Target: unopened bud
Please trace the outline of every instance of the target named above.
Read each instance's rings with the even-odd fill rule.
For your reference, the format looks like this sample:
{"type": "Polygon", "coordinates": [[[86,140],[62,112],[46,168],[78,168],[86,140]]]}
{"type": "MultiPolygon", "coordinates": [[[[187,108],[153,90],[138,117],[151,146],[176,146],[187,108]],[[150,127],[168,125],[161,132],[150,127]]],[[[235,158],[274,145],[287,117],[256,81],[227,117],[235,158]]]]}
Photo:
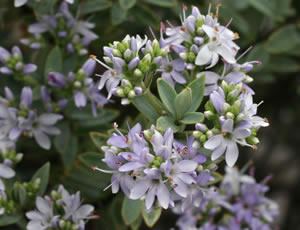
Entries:
{"type": "Polygon", "coordinates": [[[246,75],[245,79],[242,81],[247,84],[253,82],[253,78],[248,75],[246,75]]]}
{"type": "Polygon", "coordinates": [[[75,81],[74,83],[74,87],[78,88],[82,87],[82,83],[79,81],[75,81]]]}
{"type": "Polygon", "coordinates": [[[259,143],[259,139],[257,137],[251,136],[246,139],[246,140],[249,144],[253,145],[257,145],[259,143]]]}
{"type": "Polygon", "coordinates": [[[222,107],[222,110],[225,112],[229,110],[230,106],[228,103],[224,103],[222,107]]]}
{"type": "Polygon", "coordinates": [[[197,123],[195,126],[196,129],[202,132],[206,132],[208,128],[207,127],[205,124],[197,123]]]}
{"type": "Polygon", "coordinates": [[[196,138],[201,138],[199,137],[203,134],[199,131],[193,131],[193,136],[196,138]]]}
{"type": "Polygon", "coordinates": [[[143,91],[144,90],[140,87],[138,86],[137,85],[134,89],[137,96],[138,96],[142,95],[143,91]]]}
{"type": "Polygon", "coordinates": [[[185,52],[181,52],[179,55],[179,56],[183,61],[187,61],[188,59],[188,54],[185,52]]]}
{"type": "Polygon", "coordinates": [[[113,153],[118,153],[119,150],[118,147],[114,146],[111,146],[110,149],[113,153]]]}
{"type": "Polygon", "coordinates": [[[193,52],[189,52],[188,55],[188,61],[192,63],[195,61],[196,57],[195,53],[193,52]]]}
{"type": "Polygon", "coordinates": [[[127,86],[131,87],[131,83],[126,79],[122,79],[121,84],[122,87],[127,87],[127,86]]]}
{"type": "Polygon", "coordinates": [[[101,146],[101,150],[104,152],[105,152],[110,149],[109,148],[108,146],[101,146]]]}
{"type": "Polygon", "coordinates": [[[118,88],[116,91],[117,96],[121,97],[125,97],[125,94],[123,89],[122,88],[118,88]]]}
{"type": "Polygon", "coordinates": [[[203,135],[200,136],[200,139],[201,143],[205,143],[207,140],[207,136],[203,134],[203,135]]]}
{"type": "Polygon", "coordinates": [[[194,141],[192,145],[192,148],[196,149],[200,148],[201,145],[199,141],[194,141]]]}
{"type": "Polygon", "coordinates": [[[207,119],[209,119],[209,120],[214,118],[215,116],[213,112],[209,111],[205,111],[204,114],[207,119]]]}
{"type": "Polygon", "coordinates": [[[143,77],[143,74],[141,70],[139,69],[135,69],[133,74],[135,74],[133,75],[137,78],[139,78],[143,77]]]}
{"type": "Polygon", "coordinates": [[[133,98],[137,95],[136,94],[134,90],[130,90],[132,91],[129,91],[128,96],[128,98],[132,99],[133,98]]]}
{"type": "Polygon", "coordinates": [[[210,130],[209,129],[206,133],[207,138],[210,138],[214,135],[212,131],[210,130]]]}
{"type": "Polygon", "coordinates": [[[122,53],[117,49],[113,49],[112,54],[114,55],[112,56],[118,57],[122,57],[122,53]]]}
{"type": "Polygon", "coordinates": [[[121,101],[122,106],[123,105],[127,105],[131,103],[130,102],[128,98],[123,98],[121,101]]]}
{"type": "Polygon", "coordinates": [[[235,117],[233,113],[229,112],[226,113],[226,118],[229,119],[234,119],[235,117]]]}

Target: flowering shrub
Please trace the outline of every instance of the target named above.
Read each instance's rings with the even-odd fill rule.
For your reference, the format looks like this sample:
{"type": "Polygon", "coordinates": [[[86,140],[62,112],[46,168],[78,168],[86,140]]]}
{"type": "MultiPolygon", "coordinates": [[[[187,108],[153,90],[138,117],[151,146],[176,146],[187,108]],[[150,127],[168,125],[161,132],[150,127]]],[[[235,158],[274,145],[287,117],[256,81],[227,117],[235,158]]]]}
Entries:
{"type": "MultiPolygon", "coordinates": [[[[150,29],[151,35],[126,35],[122,41],[114,41],[103,47],[103,58],[89,51],[89,45],[99,37],[94,31],[95,25],[86,16],[100,6],[98,0],[83,2],[67,0],[48,2],[44,4],[34,0],[14,0],[14,6],[34,9],[35,19],[28,25],[26,34],[20,41],[24,50],[15,45],[11,50],[0,46],[0,73],[5,82],[0,91],[0,225],[31,230],[72,230],[95,229],[108,225],[113,229],[141,229],[143,222],[151,229],[168,209],[179,218],[171,225],[182,230],[276,229],[279,212],[278,204],[267,197],[269,176],[259,183],[255,180],[251,162],[238,171],[240,147],[250,147],[253,151],[259,148],[258,130],[269,125],[269,120],[258,115],[258,108],[263,102],[255,102],[254,78],[248,75],[263,62],[256,60],[241,61],[253,47],[243,50],[238,44],[239,34],[230,29],[232,20],[221,24],[219,4],[214,11],[209,5],[207,14],[202,14],[197,6],[183,7],[179,26],[169,21],[160,24],[160,32],[156,33],[150,29]],[[36,163],[43,157],[26,154],[29,150],[46,155],[50,162],[36,163]],[[22,173],[23,162],[31,162],[29,173],[22,173]],[[133,114],[129,119],[119,115],[123,109],[133,114]],[[114,103],[119,109],[112,108],[114,103]]],[[[112,6],[112,18],[118,13],[122,22],[122,10],[129,10],[136,3],[132,1],[121,2],[112,6]]],[[[168,8],[168,0],[163,3],[150,0],[144,1],[168,8]]]]}

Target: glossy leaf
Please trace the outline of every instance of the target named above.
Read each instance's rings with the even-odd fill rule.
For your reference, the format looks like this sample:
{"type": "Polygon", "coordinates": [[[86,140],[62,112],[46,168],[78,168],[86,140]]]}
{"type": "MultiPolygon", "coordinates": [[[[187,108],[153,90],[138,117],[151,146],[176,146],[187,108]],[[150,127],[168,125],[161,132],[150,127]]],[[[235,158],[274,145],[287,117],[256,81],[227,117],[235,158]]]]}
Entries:
{"type": "Polygon", "coordinates": [[[141,214],[143,206],[143,202],[140,200],[131,200],[126,197],[125,196],[122,204],[122,208],[121,212],[123,220],[124,221],[126,225],[130,225],[134,223],[139,217],[141,214]]]}
{"type": "Polygon", "coordinates": [[[174,133],[179,131],[181,128],[181,127],[175,124],[175,119],[167,116],[163,116],[159,118],[156,123],[157,129],[162,130],[160,131],[165,131],[169,128],[173,128],[171,129],[175,132],[174,133]]]}
{"type": "Polygon", "coordinates": [[[290,50],[297,49],[299,50],[300,44],[300,31],[298,30],[297,29],[296,25],[288,25],[279,29],[272,34],[267,41],[265,45],[267,51],[268,51],[273,54],[287,53],[288,54],[290,50]]]}
{"type": "Polygon", "coordinates": [[[163,103],[168,110],[174,117],[176,116],[175,103],[175,99],[177,95],[177,94],[174,88],[166,81],[162,79],[158,79],[157,82],[158,91],[161,99],[163,103]]]}
{"type": "Polygon", "coordinates": [[[112,2],[108,0],[85,0],[84,2],[83,0],[80,10],[80,14],[83,15],[91,13],[96,13],[94,12],[105,10],[111,7],[112,6],[112,2]]]}
{"type": "Polygon", "coordinates": [[[63,63],[62,55],[61,51],[59,47],[54,47],[50,52],[46,60],[45,69],[45,77],[47,77],[49,72],[60,72],[62,71],[62,67],[63,63]]]}
{"type": "Polygon", "coordinates": [[[151,228],[156,224],[160,217],[162,213],[162,208],[154,209],[149,213],[148,214],[145,208],[144,208],[142,213],[143,215],[144,220],[146,225],[150,228],[151,228]]]}
{"type": "Polygon", "coordinates": [[[160,7],[172,7],[176,6],[177,3],[176,0],[143,0],[143,1],[151,4],[156,5],[160,7]]]}
{"type": "Polygon", "coordinates": [[[93,142],[97,148],[101,151],[102,151],[101,148],[104,145],[106,145],[106,142],[108,138],[109,137],[105,134],[97,132],[90,132],[89,134],[93,142]]]}
{"type": "Polygon", "coordinates": [[[147,89],[144,93],[143,95],[135,97],[132,100],[132,102],[138,110],[144,114],[152,123],[155,123],[163,109],[161,103],[160,105],[160,101],[147,89]]]}
{"type": "Polygon", "coordinates": [[[11,225],[16,223],[20,220],[22,216],[18,214],[13,214],[15,215],[5,215],[0,217],[0,227],[11,225]]]}
{"type": "Polygon", "coordinates": [[[180,123],[187,124],[194,124],[202,122],[204,120],[204,116],[203,113],[197,112],[189,112],[185,114],[182,120],[180,120],[180,123]]]}
{"type": "Polygon", "coordinates": [[[175,101],[175,105],[176,117],[179,121],[182,117],[183,119],[184,114],[190,110],[191,110],[192,102],[192,92],[191,88],[185,88],[185,89],[181,91],[181,93],[176,96],[175,101]]]}
{"type": "Polygon", "coordinates": [[[122,9],[127,10],[131,8],[136,4],[136,0],[119,0],[120,5],[122,9]]]}
{"type": "Polygon", "coordinates": [[[203,99],[204,92],[205,86],[205,76],[201,76],[201,77],[196,79],[191,82],[188,86],[191,90],[192,94],[192,104],[190,108],[188,110],[189,112],[193,112],[197,110],[201,104],[203,99]]]}
{"type": "Polygon", "coordinates": [[[143,222],[143,218],[141,214],[130,226],[131,230],[139,230],[140,227],[143,222]]]}
{"type": "Polygon", "coordinates": [[[76,156],[78,149],[78,141],[77,136],[72,135],[72,131],[70,129],[69,124],[65,122],[66,123],[61,123],[59,126],[61,131],[60,135],[55,137],[54,142],[54,144],[57,150],[61,155],[61,158],[66,168],[67,167],[71,167],[73,162],[76,157],[76,156]]]}
{"type": "Polygon", "coordinates": [[[127,11],[123,10],[118,2],[114,2],[111,10],[111,21],[113,25],[118,25],[125,21],[125,20],[127,16],[127,11]]]}
{"type": "Polygon", "coordinates": [[[274,11],[276,6],[274,1],[264,0],[248,0],[249,4],[251,5],[259,11],[265,15],[272,17],[273,17],[273,11],[274,11]]]}
{"type": "Polygon", "coordinates": [[[33,176],[31,180],[31,182],[34,182],[38,177],[40,180],[40,189],[37,195],[42,196],[45,192],[47,188],[49,179],[50,169],[50,163],[48,162],[45,164],[39,169],[36,172],[33,176]]]}

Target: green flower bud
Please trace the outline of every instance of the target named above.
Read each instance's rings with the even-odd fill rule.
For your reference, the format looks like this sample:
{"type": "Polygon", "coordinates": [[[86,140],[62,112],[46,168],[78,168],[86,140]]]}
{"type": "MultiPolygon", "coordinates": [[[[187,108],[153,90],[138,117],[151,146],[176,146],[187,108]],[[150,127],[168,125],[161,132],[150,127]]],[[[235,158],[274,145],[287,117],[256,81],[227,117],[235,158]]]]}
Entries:
{"type": "Polygon", "coordinates": [[[203,134],[199,131],[193,131],[193,136],[196,138],[201,138],[199,137],[203,134]]]}
{"type": "Polygon", "coordinates": [[[229,112],[226,113],[226,118],[228,119],[232,119],[232,121],[235,117],[233,113],[229,112]]]}
{"type": "Polygon", "coordinates": [[[242,81],[247,84],[253,82],[253,78],[248,75],[246,75],[245,79],[242,81]]]}
{"type": "Polygon", "coordinates": [[[128,98],[122,98],[121,103],[122,105],[126,105],[130,104],[130,100],[129,102],[128,98]]]}
{"type": "Polygon", "coordinates": [[[152,43],[153,52],[155,57],[158,56],[160,56],[160,46],[159,42],[155,39],[152,43]]]}
{"type": "Polygon", "coordinates": [[[127,95],[128,95],[129,91],[130,93],[131,87],[128,86],[123,89],[124,90],[124,94],[127,95]]]}
{"type": "Polygon", "coordinates": [[[133,54],[131,50],[129,49],[127,49],[124,53],[124,55],[125,61],[129,62],[132,58],[132,54],[133,54]]]}
{"type": "Polygon", "coordinates": [[[117,45],[117,49],[122,53],[124,53],[126,49],[124,45],[123,44],[119,42],[117,45]]]}
{"type": "Polygon", "coordinates": [[[192,148],[196,149],[200,148],[201,145],[199,141],[194,141],[192,145],[192,148]]]}
{"type": "Polygon", "coordinates": [[[105,56],[103,58],[106,63],[108,64],[112,64],[112,62],[110,58],[105,56]]]}
{"type": "Polygon", "coordinates": [[[188,61],[192,63],[195,61],[196,57],[195,53],[191,52],[189,52],[188,55],[188,61]]]}
{"type": "Polygon", "coordinates": [[[133,98],[137,95],[136,94],[134,90],[130,90],[128,94],[128,98],[132,99],[133,98]]]}
{"type": "Polygon", "coordinates": [[[205,35],[205,33],[202,27],[198,27],[197,30],[197,35],[201,36],[205,35]]]}
{"type": "Polygon", "coordinates": [[[236,120],[238,123],[244,120],[245,116],[243,113],[239,113],[237,116],[236,120]]]}
{"type": "Polygon", "coordinates": [[[143,76],[143,72],[139,69],[135,69],[133,75],[134,73],[135,78],[142,78],[143,76]]]}
{"type": "Polygon", "coordinates": [[[209,138],[213,136],[214,135],[212,131],[210,130],[209,129],[206,133],[207,138],[209,138]]]}
{"type": "Polygon", "coordinates": [[[206,134],[205,136],[204,134],[200,136],[200,139],[201,143],[205,143],[207,140],[206,134]]]}
{"type": "Polygon", "coordinates": [[[253,145],[257,145],[259,143],[259,139],[257,137],[251,136],[247,138],[246,137],[246,141],[250,144],[253,145]]]}
{"type": "Polygon", "coordinates": [[[213,112],[209,111],[205,111],[204,113],[205,117],[209,120],[213,119],[215,116],[215,114],[213,112]]]}
{"type": "Polygon", "coordinates": [[[228,93],[229,87],[227,82],[223,80],[221,83],[221,86],[225,93],[225,94],[228,93]]]}
{"type": "Polygon", "coordinates": [[[228,103],[224,103],[222,108],[225,113],[230,109],[230,105],[228,103]]]}
{"type": "Polygon", "coordinates": [[[113,49],[112,54],[114,55],[112,56],[118,57],[122,57],[122,53],[117,49],[113,49]]]}
{"type": "Polygon", "coordinates": [[[168,55],[168,51],[164,48],[161,48],[160,51],[160,55],[157,56],[167,57],[166,56],[168,55]]]}
{"type": "Polygon", "coordinates": [[[187,61],[188,60],[188,56],[186,52],[181,52],[179,55],[179,56],[183,61],[187,61]]]}
{"type": "Polygon", "coordinates": [[[120,97],[125,97],[125,94],[123,89],[122,88],[118,88],[120,89],[117,89],[116,94],[120,97]]]}

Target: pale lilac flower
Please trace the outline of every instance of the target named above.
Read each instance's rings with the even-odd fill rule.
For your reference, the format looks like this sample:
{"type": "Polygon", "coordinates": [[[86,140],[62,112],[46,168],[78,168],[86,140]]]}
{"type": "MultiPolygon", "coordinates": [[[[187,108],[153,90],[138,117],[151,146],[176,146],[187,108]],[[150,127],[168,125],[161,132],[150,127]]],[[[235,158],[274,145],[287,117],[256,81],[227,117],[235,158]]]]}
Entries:
{"type": "Polygon", "coordinates": [[[0,46],[0,61],[4,66],[0,68],[0,73],[4,74],[5,75],[20,74],[24,74],[24,75],[33,73],[37,70],[37,66],[33,64],[24,64],[23,61],[23,56],[21,51],[19,47],[15,46],[12,49],[11,53],[4,48],[0,46]]]}
{"type": "Polygon", "coordinates": [[[251,133],[249,125],[240,124],[237,128],[233,128],[234,122],[231,118],[223,122],[222,127],[222,134],[215,135],[208,139],[208,140],[204,145],[205,148],[212,151],[211,159],[213,161],[219,158],[225,153],[225,159],[228,166],[232,167],[236,163],[239,153],[237,143],[243,145],[250,146],[246,143],[243,143],[241,140],[251,135],[251,133]]]}
{"type": "Polygon", "coordinates": [[[168,58],[162,60],[160,68],[157,71],[162,73],[161,77],[165,80],[169,82],[172,86],[175,86],[175,83],[184,84],[187,82],[184,76],[181,72],[183,72],[185,69],[185,62],[180,59],[176,59],[170,62],[168,58]]]}
{"type": "Polygon", "coordinates": [[[26,217],[30,220],[27,225],[27,229],[30,230],[45,230],[52,227],[55,227],[57,222],[58,216],[54,216],[53,209],[53,202],[47,199],[44,199],[40,197],[36,197],[36,206],[37,210],[34,211],[30,211],[26,213],[26,217]]]}
{"type": "Polygon", "coordinates": [[[0,190],[3,191],[5,190],[5,186],[2,179],[4,178],[5,179],[9,179],[15,176],[15,172],[11,167],[12,163],[13,162],[7,159],[2,163],[0,163],[0,190]]]}

